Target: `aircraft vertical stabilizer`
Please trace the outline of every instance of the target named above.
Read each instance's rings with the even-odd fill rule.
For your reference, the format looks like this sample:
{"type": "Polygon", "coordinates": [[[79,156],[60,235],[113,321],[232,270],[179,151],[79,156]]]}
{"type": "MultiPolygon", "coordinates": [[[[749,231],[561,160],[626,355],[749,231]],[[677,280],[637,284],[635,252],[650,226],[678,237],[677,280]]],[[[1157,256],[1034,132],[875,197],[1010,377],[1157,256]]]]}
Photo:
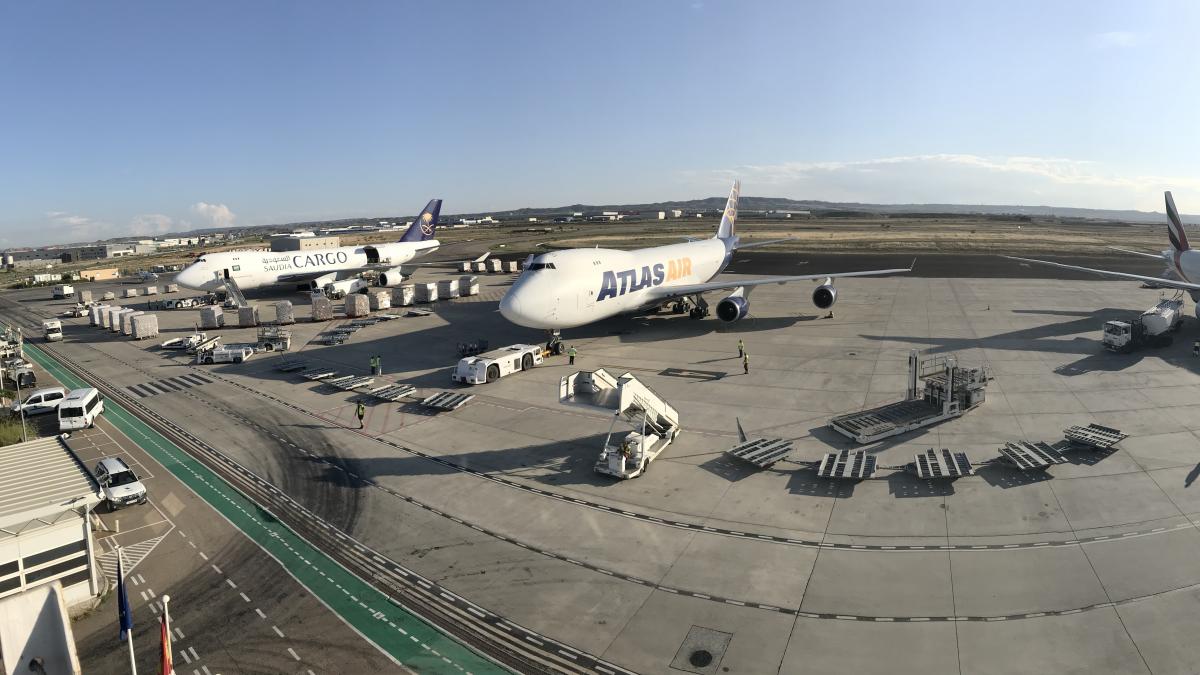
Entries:
{"type": "Polygon", "coordinates": [[[426,206],[401,238],[400,242],[417,242],[429,240],[434,237],[442,200],[433,198],[426,206]]]}
{"type": "Polygon", "coordinates": [[[728,198],[716,236],[717,239],[727,240],[736,236],[735,231],[740,185],[740,181],[735,181],[728,198]]]}

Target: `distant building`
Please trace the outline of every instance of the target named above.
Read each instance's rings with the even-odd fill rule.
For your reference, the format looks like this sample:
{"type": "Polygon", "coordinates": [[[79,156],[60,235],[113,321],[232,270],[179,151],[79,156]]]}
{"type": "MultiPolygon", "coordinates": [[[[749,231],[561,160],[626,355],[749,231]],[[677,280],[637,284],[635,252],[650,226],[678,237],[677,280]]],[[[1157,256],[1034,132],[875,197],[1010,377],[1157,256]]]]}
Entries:
{"type": "Polygon", "coordinates": [[[339,247],[340,239],[336,236],[316,236],[309,232],[304,233],[288,233],[270,236],[270,250],[276,252],[334,248],[339,247]]]}
{"type": "Polygon", "coordinates": [[[675,210],[671,210],[671,217],[675,218],[679,218],[683,216],[683,211],[680,209],[673,209],[675,210]]]}
{"type": "Polygon", "coordinates": [[[529,217],[528,220],[528,222],[534,223],[538,222],[538,218],[536,217],[529,217]]]}
{"type": "Polygon", "coordinates": [[[659,211],[657,217],[660,220],[665,220],[667,216],[667,212],[665,211],[659,211]]]}
{"type": "Polygon", "coordinates": [[[102,281],[119,279],[119,268],[114,267],[110,268],[89,269],[79,272],[80,278],[91,281],[102,281]]]}

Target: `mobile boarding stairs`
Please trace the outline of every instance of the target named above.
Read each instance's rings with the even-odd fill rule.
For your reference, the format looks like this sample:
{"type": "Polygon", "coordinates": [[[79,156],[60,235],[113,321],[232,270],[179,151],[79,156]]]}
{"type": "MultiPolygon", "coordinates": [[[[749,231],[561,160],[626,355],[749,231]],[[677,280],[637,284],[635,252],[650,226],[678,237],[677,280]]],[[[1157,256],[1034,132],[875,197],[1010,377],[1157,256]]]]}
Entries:
{"type": "Polygon", "coordinates": [[[560,379],[560,403],[579,406],[613,413],[613,419],[601,453],[594,467],[596,472],[624,479],[634,478],[644,473],[649,464],[675,439],[680,430],[678,412],[659,395],[630,373],[615,377],[602,368],[594,371],[580,371],[560,379]],[[634,429],[619,440],[614,440],[614,429],[618,420],[623,420],[634,429]]]}

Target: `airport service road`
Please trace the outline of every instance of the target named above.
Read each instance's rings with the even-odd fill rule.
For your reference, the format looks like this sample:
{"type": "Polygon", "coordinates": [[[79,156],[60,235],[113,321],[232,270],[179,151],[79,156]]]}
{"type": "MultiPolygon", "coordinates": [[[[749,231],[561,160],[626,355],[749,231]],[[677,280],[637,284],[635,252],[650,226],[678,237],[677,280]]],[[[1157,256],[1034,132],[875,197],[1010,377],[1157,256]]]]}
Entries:
{"type": "MultiPolygon", "coordinates": [[[[135,404],[215,446],[296,502],[295,510],[332,524],[349,539],[506,622],[636,672],[677,673],[702,648],[729,672],[1050,672],[1181,672],[1200,660],[1200,648],[1189,636],[1200,630],[1197,464],[1200,459],[1200,380],[1189,342],[1200,331],[1192,317],[1171,348],[1126,356],[1104,354],[1097,343],[1101,323],[1153,304],[1159,294],[1119,282],[901,278],[846,281],[833,320],[821,319],[806,305],[809,286],[763,287],[753,294],[751,318],[733,327],[672,317],[610,321],[565,336],[580,348],[579,368],[634,372],[682,411],[684,433],[643,478],[624,482],[603,481],[590,470],[610,420],[557,404],[558,378],[570,372],[563,359],[475,390],[478,398],[454,413],[430,416],[406,405],[370,404],[366,430],[350,429],[355,396],[272,371],[270,357],[235,366],[195,368],[134,343],[72,331],[61,352],[121,391],[194,373],[209,381],[136,398],[135,404]],[[1039,477],[991,466],[953,484],[926,483],[898,473],[855,484],[829,484],[789,464],[762,471],[728,461],[721,451],[733,445],[736,417],[751,435],[793,439],[799,461],[850,445],[823,427],[831,415],[900,397],[908,348],[957,352],[964,366],[987,361],[995,376],[983,408],[937,427],[868,446],[884,465],[902,464],[930,446],[959,449],[981,462],[1006,440],[1057,440],[1066,425],[1099,422],[1132,434],[1115,453],[1074,458],[1039,477]],[[742,376],[733,351],[740,336],[752,352],[752,373],[742,376]]],[[[495,346],[538,338],[507,325],[493,311],[505,279],[492,277],[480,298],[439,304],[433,316],[377,324],[337,348],[308,342],[325,327],[298,324],[302,356],[349,372],[364,370],[369,355],[383,353],[388,378],[444,389],[455,341],[487,336],[495,346]]],[[[175,331],[186,331],[192,314],[169,315],[175,331]]]]}
{"type": "MultiPolygon", "coordinates": [[[[106,404],[105,420],[251,540],[291,576],[311,592],[317,601],[338,614],[355,632],[371,641],[398,663],[418,672],[449,672],[449,668],[471,673],[502,672],[499,668],[447,638],[403,610],[300,538],[253,502],[227,485],[220,477],[110,398],[106,404]]],[[[203,538],[198,544],[194,535],[192,541],[176,543],[173,559],[192,557],[181,547],[186,544],[200,561],[175,587],[160,585],[159,596],[166,591],[177,595],[172,615],[192,632],[195,641],[205,641],[204,626],[229,632],[228,617],[247,614],[254,601],[234,578],[238,573],[220,568],[221,556],[206,554],[203,538]],[[208,592],[191,593],[192,586],[208,592]]],[[[396,666],[358,653],[356,638],[346,631],[313,634],[307,629],[309,641],[280,649],[295,662],[304,662],[296,647],[324,662],[325,672],[343,672],[361,667],[376,672],[396,666]]],[[[284,583],[264,560],[255,565],[247,547],[241,546],[226,554],[232,561],[240,561],[240,573],[257,566],[259,571],[245,575],[259,578],[256,584],[247,583],[245,588],[259,591],[294,617],[306,615],[302,592],[279,598],[284,583]]],[[[87,384],[31,344],[26,346],[26,354],[66,386],[79,387],[87,384]]],[[[241,658],[261,652],[261,645],[244,655],[232,639],[209,663],[222,663],[222,670],[238,672],[246,667],[241,658]]],[[[132,586],[134,594],[146,593],[142,600],[153,605],[155,596],[148,584],[140,590],[145,573],[139,572],[138,585],[132,586]]],[[[202,659],[193,647],[179,646],[185,664],[202,659]]],[[[269,627],[283,645],[288,635],[274,622],[269,627]]],[[[299,664],[277,664],[271,669],[292,670],[299,664]]],[[[271,619],[257,607],[254,612],[264,623],[271,619]]],[[[155,632],[146,627],[143,646],[155,632]]],[[[213,638],[214,651],[224,643],[213,638]]]]}

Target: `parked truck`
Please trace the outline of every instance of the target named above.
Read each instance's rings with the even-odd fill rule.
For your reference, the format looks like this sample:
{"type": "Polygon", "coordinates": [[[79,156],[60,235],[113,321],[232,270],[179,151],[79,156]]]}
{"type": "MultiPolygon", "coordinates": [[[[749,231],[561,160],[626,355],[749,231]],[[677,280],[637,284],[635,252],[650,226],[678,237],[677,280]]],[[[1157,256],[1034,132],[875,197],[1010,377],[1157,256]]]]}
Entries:
{"type": "Polygon", "coordinates": [[[47,342],[61,341],[63,339],[62,326],[62,321],[55,319],[43,321],[43,333],[44,337],[47,342]]]}
{"type": "Polygon", "coordinates": [[[1164,299],[1148,310],[1128,321],[1115,320],[1104,323],[1102,342],[1105,348],[1118,353],[1128,353],[1143,347],[1158,348],[1168,346],[1173,342],[1172,333],[1178,330],[1182,323],[1183,300],[1177,299],[1164,299]]]}
{"type": "Polygon", "coordinates": [[[64,299],[73,297],[75,293],[73,286],[65,284],[54,285],[53,292],[53,299],[64,299]]]}
{"type": "Polygon", "coordinates": [[[196,352],[196,363],[209,365],[217,363],[241,363],[251,357],[255,352],[254,348],[244,345],[229,345],[196,352]]]}

